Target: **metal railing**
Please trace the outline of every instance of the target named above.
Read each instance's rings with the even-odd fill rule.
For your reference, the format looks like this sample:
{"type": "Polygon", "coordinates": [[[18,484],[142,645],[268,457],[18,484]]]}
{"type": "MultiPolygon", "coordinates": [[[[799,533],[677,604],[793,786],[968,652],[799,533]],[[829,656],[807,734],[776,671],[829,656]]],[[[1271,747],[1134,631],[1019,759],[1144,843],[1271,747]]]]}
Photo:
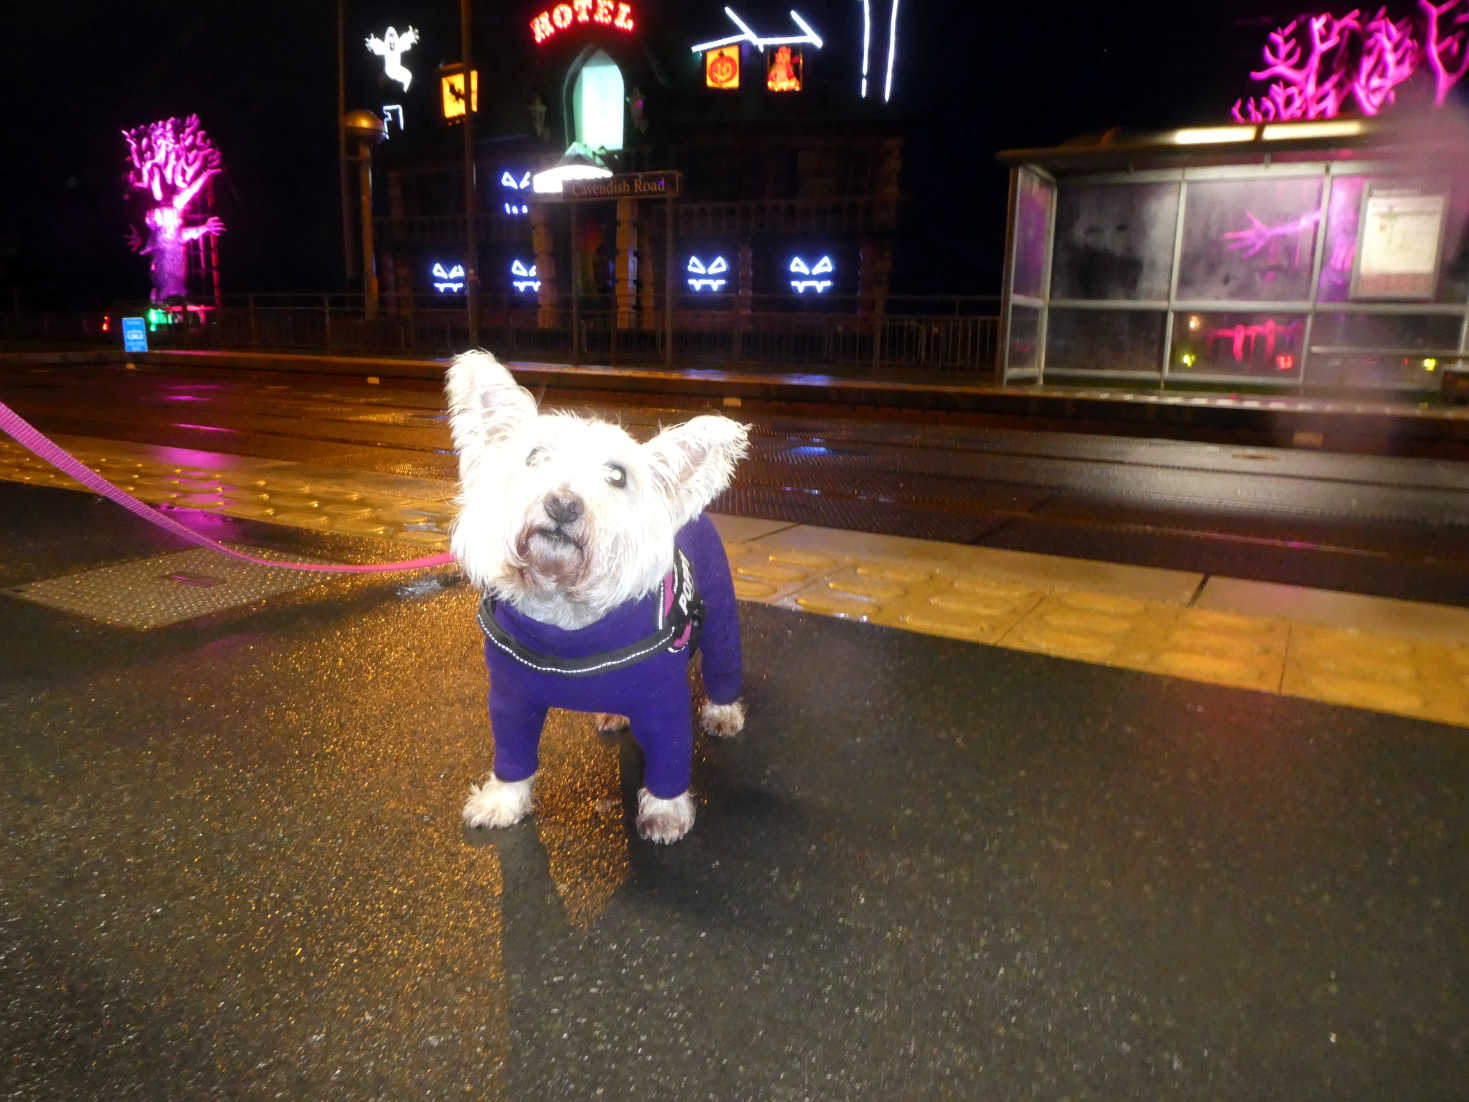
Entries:
{"type": "MultiPolygon", "coordinates": [[[[829,296],[725,296],[719,301],[688,293],[674,296],[672,325],[665,325],[663,295],[629,310],[618,310],[609,296],[582,296],[574,305],[564,295],[555,309],[541,310],[534,295],[482,296],[478,311],[479,343],[504,358],[618,365],[657,365],[669,360],[677,367],[721,365],[804,369],[841,375],[937,373],[976,383],[993,380],[998,327],[994,297],[889,296],[884,300],[829,296]]],[[[395,354],[435,358],[460,352],[470,344],[463,298],[385,296],[374,319],[365,318],[361,294],[274,295],[228,297],[204,318],[153,332],[152,347],[250,348],[289,351],[395,354]]]]}

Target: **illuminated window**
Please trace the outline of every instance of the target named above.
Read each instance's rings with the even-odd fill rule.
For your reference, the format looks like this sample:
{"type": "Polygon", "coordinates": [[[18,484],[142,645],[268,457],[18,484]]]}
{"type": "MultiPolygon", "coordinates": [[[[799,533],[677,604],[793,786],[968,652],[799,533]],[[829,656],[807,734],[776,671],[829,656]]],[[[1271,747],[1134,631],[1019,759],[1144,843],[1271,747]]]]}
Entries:
{"type": "MultiPolygon", "coordinates": [[[[502,171],[500,182],[502,188],[514,192],[518,192],[531,189],[532,185],[532,173],[528,169],[522,174],[518,175],[507,169],[502,171]]],[[[514,217],[528,215],[528,204],[519,200],[518,196],[512,201],[505,201],[501,204],[506,215],[514,217]]]]}
{"type": "Polygon", "coordinates": [[[803,86],[803,54],[801,50],[782,45],[778,47],[768,56],[766,85],[771,92],[799,92],[803,86]]]}
{"type": "MultiPolygon", "coordinates": [[[[465,115],[465,102],[466,98],[464,74],[460,71],[446,73],[441,76],[441,96],[443,116],[446,120],[460,118],[465,115]]],[[[469,91],[469,110],[477,113],[478,70],[473,68],[470,72],[469,91]]]]}
{"type": "Polygon", "coordinates": [[[788,263],[788,270],[792,277],[789,281],[792,290],[800,294],[810,291],[819,294],[827,292],[833,285],[834,263],[829,255],[823,255],[812,264],[798,256],[793,256],[788,263]]]}
{"type": "Polygon", "coordinates": [[[706,52],[704,56],[707,87],[722,90],[735,90],[739,89],[740,67],[740,48],[737,44],[715,48],[706,52]]]}
{"type": "Polygon", "coordinates": [[[518,293],[523,294],[540,291],[541,281],[536,276],[536,265],[533,263],[528,266],[519,258],[512,260],[511,269],[511,286],[518,293]]]}
{"type": "Polygon", "coordinates": [[[623,145],[623,128],[625,109],[624,81],[619,68],[604,51],[598,50],[587,61],[578,74],[573,98],[576,134],[576,140],[592,149],[620,150],[623,145]]]}
{"type": "Polygon", "coordinates": [[[455,293],[463,293],[465,289],[465,270],[462,264],[445,265],[442,261],[435,261],[431,267],[432,285],[437,293],[444,294],[455,293]]]}
{"type": "Polygon", "coordinates": [[[718,255],[706,261],[697,256],[691,255],[686,266],[688,287],[694,292],[720,292],[727,283],[728,262],[723,255],[718,255]]]}

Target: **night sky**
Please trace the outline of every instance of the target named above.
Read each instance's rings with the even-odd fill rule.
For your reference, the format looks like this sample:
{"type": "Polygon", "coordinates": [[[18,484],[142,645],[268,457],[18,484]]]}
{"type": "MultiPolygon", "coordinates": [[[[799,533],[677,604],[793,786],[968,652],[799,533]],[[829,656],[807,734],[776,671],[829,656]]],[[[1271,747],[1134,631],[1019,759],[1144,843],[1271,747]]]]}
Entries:
{"type": "MultiPolygon", "coordinates": [[[[125,246],[130,214],[123,190],[124,129],[164,116],[197,113],[226,158],[215,202],[230,224],[222,243],[225,292],[341,289],[342,285],[336,149],[335,4],[260,0],[245,3],[68,2],[25,5],[8,16],[12,60],[3,75],[9,137],[0,230],[0,288],[8,309],[17,286],[23,308],[88,309],[147,296],[147,263],[125,246]]],[[[1279,8],[1207,2],[1154,7],[1013,2],[1002,12],[990,4],[907,0],[901,6],[895,106],[908,121],[903,188],[909,199],[905,266],[938,291],[997,294],[1006,176],[994,156],[999,149],[1048,144],[1114,126],[1137,129],[1226,121],[1233,99],[1252,90],[1248,78],[1266,31],[1281,21],[1279,8]]],[[[797,7],[835,47],[860,32],[858,0],[813,0],[797,7]]],[[[721,0],[647,2],[648,11],[677,11],[691,43],[695,36],[725,33],[721,0]]],[[[522,14],[534,4],[477,2],[477,27],[503,27],[506,43],[528,39],[522,14]]],[[[395,4],[399,21],[457,26],[455,0],[395,4]]],[[[789,5],[745,1],[734,10],[761,25],[785,26],[789,5]]],[[[348,0],[348,56],[363,49],[353,26],[386,6],[348,0]]],[[[886,0],[875,0],[874,19],[887,11],[886,0]]]]}

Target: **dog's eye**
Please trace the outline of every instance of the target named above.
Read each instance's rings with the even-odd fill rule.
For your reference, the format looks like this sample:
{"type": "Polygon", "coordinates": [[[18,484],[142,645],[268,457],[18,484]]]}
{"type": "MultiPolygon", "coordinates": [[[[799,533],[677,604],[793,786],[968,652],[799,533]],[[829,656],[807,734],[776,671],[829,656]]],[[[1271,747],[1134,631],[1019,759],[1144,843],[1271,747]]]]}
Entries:
{"type": "Polygon", "coordinates": [[[627,473],[625,468],[615,463],[609,463],[605,466],[607,483],[616,488],[625,488],[627,484],[627,473]]]}
{"type": "Polygon", "coordinates": [[[537,446],[531,449],[527,456],[526,461],[526,466],[533,466],[540,462],[545,456],[546,452],[545,447],[537,446]]]}

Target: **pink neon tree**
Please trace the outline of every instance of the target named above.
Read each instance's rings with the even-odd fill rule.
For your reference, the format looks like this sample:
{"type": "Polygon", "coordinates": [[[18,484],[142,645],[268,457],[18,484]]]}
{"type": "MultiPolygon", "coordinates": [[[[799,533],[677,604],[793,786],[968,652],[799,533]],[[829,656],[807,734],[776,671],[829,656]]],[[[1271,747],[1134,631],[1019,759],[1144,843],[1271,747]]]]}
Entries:
{"type": "Polygon", "coordinates": [[[1442,106],[1450,88],[1469,72],[1469,3],[1460,8],[1460,0],[1452,0],[1439,6],[1428,0],[1418,0],[1424,13],[1426,26],[1425,56],[1429,66],[1435,77],[1435,106],[1442,106]]]}
{"type": "Polygon", "coordinates": [[[1366,19],[1357,8],[1340,17],[1327,13],[1300,17],[1268,35],[1264,50],[1265,68],[1250,73],[1251,79],[1271,82],[1261,96],[1236,101],[1231,113],[1239,123],[1334,118],[1351,97],[1363,115],[1373,116],[1395,101],[1396,91],[1424,65],[1434,74],[1434,106],[1443,107],[1450,88],[1469,73],[1469,0],[1417,0],[1423,24],[1422,38],[1416,36],[1412,18],[1391,19],[1385,7],[1366,19]]]}
{"type": "Polygon", "coordinates": [[[222,158],[194,114],[184,119],[170,118],[122,132],[129,148],[127,183],[130,189],[144,193],[151,203],[144,218],[149,232],[144,244],[135,228],[130,230],[129,245],[140,254],[151,254],[152,297],[155,302],[187,296],[188,257],[185,246],[206,236],[215,237],[226,229],[223,222],[213,215],[191,225],[185,223],[186,213],[210,179],[222,171],[222,158]]]}

